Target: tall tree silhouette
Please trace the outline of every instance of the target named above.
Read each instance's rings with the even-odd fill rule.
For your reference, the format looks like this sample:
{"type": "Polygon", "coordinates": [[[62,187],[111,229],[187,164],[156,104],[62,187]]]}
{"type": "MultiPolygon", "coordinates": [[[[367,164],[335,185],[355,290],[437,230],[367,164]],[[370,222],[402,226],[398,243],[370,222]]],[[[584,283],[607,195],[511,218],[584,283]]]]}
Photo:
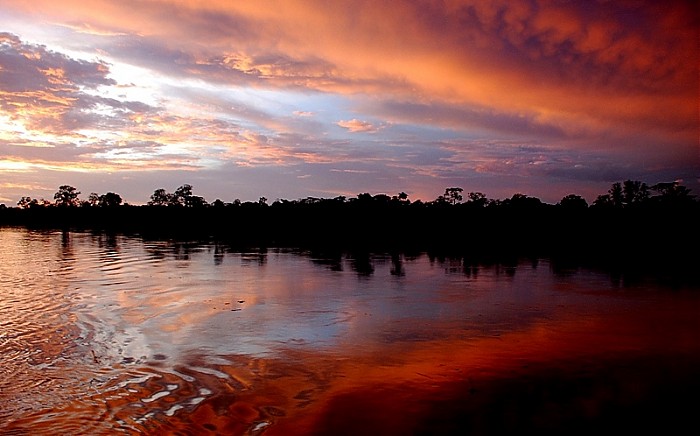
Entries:
{"type": "Polygon", "coordinates": [[[69,185],[61,185],[58,190],[54,195],[54,199],[57,206],[68,207],[77,206],[79,201],[77,196],[81,193],[74,187],[69,185]]]}
{"type": "Polygon", "coordinates": [[[172,194],[167,193],[166,189],[160,188],[155,190],[153,194],[150,196],[150,200],[147,204],[151,206],[165,206],[170,204],[172,194]]]}
{"type": "Polygon", "coordinates": [[[623,182],[622,188],[623,202],[625,206],[635,205],[643,203],[649,198],[649,188],[645,183],[638,181],[627,180],[623,182]]]}
{"type": "Polygon", "coordinates": [[[671,182],[657,183],[650,188],[651,190],[659,193],[658,196],[653,197],[654,201],[661,204],[666,205],[683,206],[693,204],[695,196],[690,194],[691,190],[687,187],[680,185],[677,181],[671,182]]]}
{"type": "Polygon", "coordinates": [[[558,205],[562,208],[568,210],[584,210],[588,208],[588,204],[584,198],[578,195],[573,194],[569,194],[561,199],[558,205]]]}
{"type": "Polygon", "coordinates": [[[121,205],[122,199],[120,195],[112,192],[105,193],[106,194],[99,196],[99,207],[115,207],[121,205]]]}
{"type": "Polygon", "coordinates": [[[463,189],[459,187],[451,187],[445,189],[444,197],[447,202],[454,205],[454,204],[459,203],[464,199],[462,195],[463,189]]]}

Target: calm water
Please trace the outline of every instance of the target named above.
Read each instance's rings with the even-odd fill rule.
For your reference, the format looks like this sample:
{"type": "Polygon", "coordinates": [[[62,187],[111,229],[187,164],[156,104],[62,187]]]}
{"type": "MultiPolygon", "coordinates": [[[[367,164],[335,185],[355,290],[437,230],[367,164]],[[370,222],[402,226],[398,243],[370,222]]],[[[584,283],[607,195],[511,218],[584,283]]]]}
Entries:
{"type": "MultiPolygon", "coordinates": [[[[1,229],[0,242],[0,434],[390,434],[445,433],[464,428],[480,433],[519,428],[525,422],[537,429],[597,422],[611,413],[636,416],[659,404],[673,404],[671,419],[683,421],[685,410],[676,410],[675,396],[700,386],[696,366],[700,361],[700,292],[696,289],[665,289],[657,285],[622,286],[603,273],[581,270],[555,273],[546,259],[512,266],[465,266],[458,260],[436,260],[426,256],[330,257],[286,250],[231,252],[220,246],[145,241],[134,237],[1,229]]],[[[688,404],[695,410],[698,396],[688,404]]]]}

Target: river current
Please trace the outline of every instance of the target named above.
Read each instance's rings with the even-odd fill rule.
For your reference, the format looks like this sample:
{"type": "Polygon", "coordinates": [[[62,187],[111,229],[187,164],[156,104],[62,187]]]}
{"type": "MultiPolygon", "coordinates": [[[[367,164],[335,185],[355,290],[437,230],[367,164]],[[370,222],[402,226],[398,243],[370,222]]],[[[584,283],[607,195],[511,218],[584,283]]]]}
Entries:
{"type": "Polygon", "coordinates": [[[466,429],[481,435],[527,427],[555,431],[570,425],[586,426],[641,415],[662,405],[663,419],[671,423],[651,422],[662,428],[683,422],[685,411],[674,398],[700,386],[697,365],[700,361],[700,293],[697,289],[671,288],[648,282],[628,284],[603,272],[574,268],[560,270],[544,259],[522,261],[512,264],[468,264],[462,259],[436,258],[429,255],[322,253],[285,249],[233,250],[218,244],[144,240],[134,236],[65,232],[45,232],[0,228],[0,434],[62,435],[167,434],[447,434],[466,429]]]}

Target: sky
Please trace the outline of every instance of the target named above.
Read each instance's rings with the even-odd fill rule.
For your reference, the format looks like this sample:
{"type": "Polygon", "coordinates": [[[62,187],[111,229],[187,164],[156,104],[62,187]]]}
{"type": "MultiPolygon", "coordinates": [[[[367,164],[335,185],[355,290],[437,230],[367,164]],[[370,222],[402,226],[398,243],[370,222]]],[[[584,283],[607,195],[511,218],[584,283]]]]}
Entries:
{"type": "Polygon", "coordinates": [[[678,181],[700,196],[699,9],[695,1],[427,0],[282,0],[278,1],[116,0],[0,0],[0,203],[15,205],[22,196],[51,199],[61,184],[75,186],[82,194],[116,192],[130,204],[144,204],[157,188],[172,192],[185,183],[208,201],[255,201],[264,195],[268,200],[407,193],[410,200],[432,201],[452,186],[500,200],[519,192],[553,204],[572,193],[592,201],[616,182],[629,179],[652,183],[678,181]]]}

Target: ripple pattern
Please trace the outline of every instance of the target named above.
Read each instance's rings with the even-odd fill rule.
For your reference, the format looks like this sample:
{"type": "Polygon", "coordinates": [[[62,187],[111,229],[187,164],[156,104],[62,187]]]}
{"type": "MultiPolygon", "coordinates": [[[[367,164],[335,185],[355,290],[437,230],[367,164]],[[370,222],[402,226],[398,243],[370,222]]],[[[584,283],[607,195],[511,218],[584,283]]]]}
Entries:
{"type": "MultiPolygon", "coordinates": [[[[61,232],[40,232],[0,229],[0,330],[0,434],[70,435],[157,434],[182,431],[195,433],[227,429],[237,434],[260,431],[270,424],[267,413],[237,405],[246,413],[229,416],[227,402],[238,404],[237,395],[252,388],[238,377],[229,360],[219,357],[215,366],[206,356],[186,357],[186,351],[204,344],[178,343],[178,336],[197,328],[197,322],[230,312],[231,302],[218,299],[216,294],[223,284],[190,266],[188,259],[193,250],[164,242],[147,243],[127,237],[61,232]]],[[[245,360],[236,364],[245,368],[249,363],[245,360]]],[[[242,307],[242,301],[233,303],[239,311],[242,307]]]]}
{"type": "MultiPolygon", "coordinates": [[[[482,394],[500,391],[488,389],[489,380],[521,378],[530,407],[531,382],[541,374],[567,373],[575,388],[585,385],[584,395],[600,392],[605,398],[580,398],[588,411],[608,405],[612,385],[623,395],[639,395],[638,386],[649,386],[649,398],[666,400],[667,375],[678,373],[678,392],[697,392],[690,380],[697,380],[700,296],[697,290],[668,292],[660,288],[619,289],[602,274],[583,271],[562,276],[528,262],[501,272],[498,267],[470,267],[467,273],[459,261],[375,255],[360,265],[350,255],[333,258],[331,265],[310,255],[272,249],[246,254],[213,244],[145,240],[132,236],[0,228],[0,435],[184,435],[335,434],[336,428],[355,434],[422,434],[433,428],[411,427],[410,417],[434,423],[443,419],[442,406],[471,405],[476,419],[493,413],[482,394]],[[581,373],[600,373],[599,390],[581,382],[581,373]],[[454,392],[453,400],[435,401],[443,392],[454,392]],[[623,368],[611,383],[609,367],[623,368]],[[653,364],[627,372],[643,360],[653,364]],[[660,363],[673,371],[656,371],[660,363]]],[[[552,406],[549,384],[543,383],[545,406],[552,406]]],[[[509,404],[511,396],[507,393],[493,404],[509,404]]]]}

